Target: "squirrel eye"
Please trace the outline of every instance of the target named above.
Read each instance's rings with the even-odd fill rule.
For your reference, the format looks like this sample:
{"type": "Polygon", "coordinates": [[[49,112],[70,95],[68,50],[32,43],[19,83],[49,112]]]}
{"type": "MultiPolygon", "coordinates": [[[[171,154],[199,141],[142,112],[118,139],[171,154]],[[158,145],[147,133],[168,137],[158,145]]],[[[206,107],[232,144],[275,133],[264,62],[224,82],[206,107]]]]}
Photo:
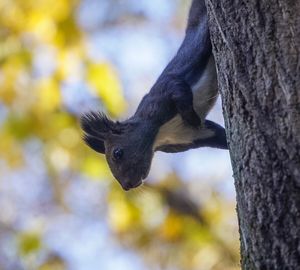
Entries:
{"type": "Polygon", "coordinates": [[[124,153],[122,149],[118,148],[116,148],[113,152],[113,156],[115,160],[119,160],[122,159],[123,155],[123,153],[124,153]]]}

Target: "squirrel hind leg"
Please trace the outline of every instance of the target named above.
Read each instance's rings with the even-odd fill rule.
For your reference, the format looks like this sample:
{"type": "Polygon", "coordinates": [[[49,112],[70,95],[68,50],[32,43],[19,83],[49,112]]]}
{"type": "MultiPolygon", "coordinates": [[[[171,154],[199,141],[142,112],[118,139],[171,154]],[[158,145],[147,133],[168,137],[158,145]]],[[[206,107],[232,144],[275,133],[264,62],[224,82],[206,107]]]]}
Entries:
{"type": "MultiPolygon", "coordinates": [[[[209,147],[223,149],[228,149],[225,130],[223,127],[209,120],[205,120],[205,124],[203,128],[198,129],[198,130],[186,127],[185,132],[187,133],[180,133],[180,137],[176,138],[174,136],[173,140],[167,140],[161,141],[161,143],[156,145],[155,151],[160,151],[169,153],[173,153],[182,152],[192,149],[203,147],[209,147]]],[[[185,129],[179,129],[183,132],[185,129]]]]}

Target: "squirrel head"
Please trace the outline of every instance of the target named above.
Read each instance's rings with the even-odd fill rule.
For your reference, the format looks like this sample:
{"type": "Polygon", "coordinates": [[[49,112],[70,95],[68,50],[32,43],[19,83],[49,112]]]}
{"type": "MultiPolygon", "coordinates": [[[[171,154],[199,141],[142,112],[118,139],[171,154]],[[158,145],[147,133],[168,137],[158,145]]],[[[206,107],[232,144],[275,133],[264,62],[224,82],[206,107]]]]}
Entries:
{"type": "Polygon", "coordinates": [[[115,122],[108,118],[105,114],[98,112],[91,112],[81,116],[81,126],[84,132],[84,140],[89,147],[101,154],[105,154],[109,166],[112,173],[124,190],[135,188],[142,184],[143,180],[148,176],[152,160],[154,153],[153,146],[156,134],[155,128],[151,126],[151,124],[144,121],[139,121],[133,118],[122,122],[115,122]]]}

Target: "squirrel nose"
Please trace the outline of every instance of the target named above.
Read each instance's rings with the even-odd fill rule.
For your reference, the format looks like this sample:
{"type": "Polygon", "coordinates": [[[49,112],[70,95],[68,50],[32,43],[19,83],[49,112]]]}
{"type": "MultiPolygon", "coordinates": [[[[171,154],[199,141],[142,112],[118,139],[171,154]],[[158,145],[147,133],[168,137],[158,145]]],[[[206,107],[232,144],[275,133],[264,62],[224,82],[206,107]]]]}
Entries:
{"type": "Polygon", "coordinates": [[[125,184],[121,185],[124,190],[126,191],[130,190],[131,187],[129,183],[127,184],[125,184]]]}
{"type": "Polygon", "coordinates": [[[142,181],[132,182],[129,180],[130,181],[125,181],[122,183],[121,184],[122,188],[126,191],[130,190],[130,189],[138,187],[140,184],[141,186],[142,181]]]}

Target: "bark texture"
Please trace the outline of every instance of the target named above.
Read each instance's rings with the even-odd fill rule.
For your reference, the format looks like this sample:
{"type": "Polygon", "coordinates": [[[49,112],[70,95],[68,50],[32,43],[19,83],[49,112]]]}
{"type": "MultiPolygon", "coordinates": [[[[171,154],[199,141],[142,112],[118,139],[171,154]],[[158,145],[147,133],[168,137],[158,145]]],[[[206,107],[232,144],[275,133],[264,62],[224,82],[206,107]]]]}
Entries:
{"type": "Polygon", "coordinates": [[[223,109],[237,193],[237,209],[240,229],[241,251],[241,269],[300,270],[300,79],[300,0],[206,0],[208,10],[211,35],[217,67],[220,93],[222,97],[223,109]]]}

